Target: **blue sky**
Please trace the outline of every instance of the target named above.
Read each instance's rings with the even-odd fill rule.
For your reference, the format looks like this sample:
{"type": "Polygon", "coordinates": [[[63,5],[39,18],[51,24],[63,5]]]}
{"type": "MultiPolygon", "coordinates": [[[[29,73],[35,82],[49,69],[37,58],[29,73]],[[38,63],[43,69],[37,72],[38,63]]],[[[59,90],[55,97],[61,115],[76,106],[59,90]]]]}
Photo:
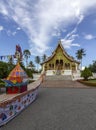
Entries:
{"type": "Polygon", "coordinates": [[[63,45],[66,51],[72,56],[76,58],[75,54],[78,49],[83,48],[86,50],[86,55],[83,59],[83,66],[87,66],[92,63],[93,60],[96,60],[96,0],[91,0],[93,1],[87,0],[58,0],[60,1],[54,0],[22,0],[24,1],[16,0],[1,0],[0,3],[0,56],[14,54],[16,44],[20,44],[22,48],[22,50],[26,49],[30,50],[32,55],[30,59],[34,61],[34,57],[37,55],[41,56],[44,54],[48,54],[46,55],[50,56],[52,51],[54,50],[57,45],[59,39],[60,40],[61,39],[63,45]]]}

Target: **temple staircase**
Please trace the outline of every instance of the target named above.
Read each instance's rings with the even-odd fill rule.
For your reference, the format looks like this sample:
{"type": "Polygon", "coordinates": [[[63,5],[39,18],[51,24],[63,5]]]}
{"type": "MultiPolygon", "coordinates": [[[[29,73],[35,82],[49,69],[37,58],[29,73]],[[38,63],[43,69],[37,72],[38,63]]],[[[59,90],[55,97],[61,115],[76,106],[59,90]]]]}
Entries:
{"type": "Polygon", "coordinates": [[[63,80],[72,80],[72,79],[71,75],[52,75],[54,76],[49,75],[51,76],[46,76],[45,80],[48,80],[46,81],[51,80],[58,80],[56,81],[60,80],[58,81],[63,80]]]}
{"type": "Polygon", "coordinates": [[[76,81],[73,81],[71,75],[55,75],[51,76],[46,76],[44,81],[42,82],[41,87],[46,87],[51,88],[55,87],[54,88],[58,87],[56,88],[88,88],[88,87],[76,81]]]}

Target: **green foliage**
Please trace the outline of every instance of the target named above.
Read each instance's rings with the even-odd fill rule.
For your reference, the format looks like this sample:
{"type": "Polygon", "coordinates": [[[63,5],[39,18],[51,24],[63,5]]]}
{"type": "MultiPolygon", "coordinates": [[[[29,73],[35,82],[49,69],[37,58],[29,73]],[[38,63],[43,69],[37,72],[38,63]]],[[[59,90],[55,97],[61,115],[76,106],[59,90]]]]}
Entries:
{"type": "Polygon", "coordinates": [[[26,69],[23,62],[22,61],[19,63],[20,65],[23,69],[25,72],[26,69]]]}
{"type": "Polygon", "coordinates": [[[26,69],[25,72],[27,73],[28,77],[33,78],[33,73],[31,69],[26,69]]]}
{"type": "Polygon", "coordinates": [[[24,50],[23,53],[24,57],[26,60],[26,66],[28,66],[28,59],[31,55],[31,52],[28,50],[24,50]]]}
{"type": "Polygon", "coordinates": [[[29,82],[29,84],[34,82],[34,80],[29,80],[28,84],[29,82]]]}
{"type": "Polygon", "coordinates": [[[14,65],[9,63],[7,63],[0,61],[0,79],[5,78],[7,77],[10,72],[14,67],[14,65]]]}
{"type": "Polygon", "coordinates": [[[34,68],[35,66],[33,62],[34,61],[30,61],[28,67],[34,68]]]}
{"type": "Polygon", "coordinates": [[[13,64],[13,59],[11,55],[9,58],[9,59],[8,63],[11,64],[13,64]]]}
{"type": "Polygon", "coordinates": [[[5,85],[5,84],[1,79],[0,81],[0,87],[4,87],[5,85]]]}
{"type": "Polygon", "coordinates": [[[41,61],[39,56],[36,56],[35,59],[36,64],[37,62],[37,71],[38,69],[39,66],[38,65],[39,65],[41,61]]]}
{"type": "Polygon", "coordinates": [[[89,65],[89,69],[93,72],[96,73],[96,61],[94,61],[92,62],[94,63],[89,65]]]}
{"type": "Polygon", "coordinates": [[[93,82],[89,80],[87,81],[83,80],[79,80],[77,81],[85,85],[90,86],[96,87],[96,82],[93,82]]]}
{"type": "Polygon", "coordinates": [[[0,87],[5,87],[5,83],[0,83],[0,87]]]}
{"type": "Polygon", "coordinates": [[[81,77],[85,78],[84,79],[84,80],[88,80],[89,77],[92,76],[92,73],[89,68],[85,67],[85,68],[81,73],[81,77]]]}
{"type": "Polygon", "coordinates": [[[42,57],[42,61],[43,63],[46,59],[47,57],[45,53],[42,57]]]}
{"type": "Polygon", "coordinates": [[[0,62],[0,78],[3,78],[7,77],[8,73],[8,67],[6,63],[2,62],[0,62]]]}
{"type": "Polygon", "coordinates": [[[82,48],[78,50],[77,49],[76,55],[77,59],[81,61],[81,68],[82,66],[82,60],[83,56],[87,55],[85,54],[85,50],[82,48]]]}
{"type": "Polygon", "coordinates": [[[8,76],[10,72],[15,66],[15,65],[11,63],[6,63],[8,67],[8,76]]]}
{"type": "Polygon", "coordinates": [[[86,55],[85,52],[86,51],[82,48],[78,50],[77,49],[76,56],[78,60],[82,60],[82,57],[86,55]]]}
{"type": "MultiPolygon", "coordinates": [[[[0,79],[2,79],[7,77],[11,71],[15,66],[14,64],[13,66],[13,64],[0,61],[0,79]]],[[[32,69],[26,69],[23,63],[24,62],[20,62],[21,67],[23,68],[26,73],[27,73],[28,77],[33,78],[33,74],[34,70],[32,69]]],[[[2,86],[5,84],[0,80],[0,85],[2,86]]]]}
{"type": "Polygon", "coordinates": [[[38,56],[35,57],[35,62],[38,64],[40,64],[40,57],[38,56]]]}

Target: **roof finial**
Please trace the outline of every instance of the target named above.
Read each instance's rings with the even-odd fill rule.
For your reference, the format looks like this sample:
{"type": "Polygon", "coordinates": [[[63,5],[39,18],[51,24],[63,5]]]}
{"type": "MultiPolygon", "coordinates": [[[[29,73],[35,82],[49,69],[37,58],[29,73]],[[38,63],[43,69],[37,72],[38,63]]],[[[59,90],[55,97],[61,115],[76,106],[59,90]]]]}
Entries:
{"type": "Polygon", "coordinates": [[[58,44],[61,44],[61,39],[59,39],[58,44]]]}

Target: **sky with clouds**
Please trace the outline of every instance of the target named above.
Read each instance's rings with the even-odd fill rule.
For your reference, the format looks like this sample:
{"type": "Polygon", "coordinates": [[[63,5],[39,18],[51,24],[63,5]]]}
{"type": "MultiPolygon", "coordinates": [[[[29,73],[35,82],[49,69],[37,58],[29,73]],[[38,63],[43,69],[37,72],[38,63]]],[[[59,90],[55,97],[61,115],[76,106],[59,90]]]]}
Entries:
{"type": "Polygon", "coordinates": [[[76,57],[75,54],[78,49],[83,48],[86,50],[86,55],[83,59],[83,66],[87,66],[92,63],[93,60],[96,60],[96,54],[95,56],[96,50],[96,0],[91,0],[93,1],[87,0],[55,0],[22,0],[24,1],[16,0],[1,0],[0,3],[0,55],[14,54],[16,44],[20,44],[23,50],[25,49],[29,49],[30,50],[32,55],[31,58],[32,58],[37,55],[41,55],[42,56],[44,54],[51,55],[51,53],[55,48],[57,46],[58,40],[62,39],[61,40],[63,45],[65,49],[71,56],[76,57]]]}

